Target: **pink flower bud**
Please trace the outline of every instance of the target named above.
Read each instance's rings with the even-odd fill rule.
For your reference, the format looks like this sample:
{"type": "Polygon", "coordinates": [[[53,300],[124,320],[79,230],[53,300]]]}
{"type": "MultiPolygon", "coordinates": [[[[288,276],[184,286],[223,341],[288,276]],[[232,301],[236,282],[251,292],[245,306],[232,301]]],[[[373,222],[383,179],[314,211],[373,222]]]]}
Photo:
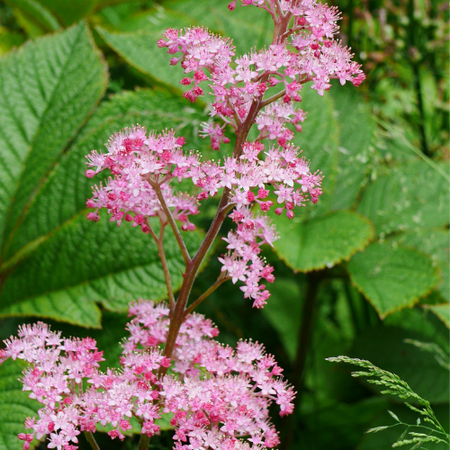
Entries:
{"type": "Polygon", "coordinates": [[[87,219],[94,222],[98,222],[100,220],[100,216],[96,213],[93,212],[89,213],[86,215],[87,219]]]}
{"type": "Polygon", "coordinates": [[[85,171],[85,176],[88,178],[93,178],[96,174],[97,173],[93,170],[89,169],[85,171]]]}

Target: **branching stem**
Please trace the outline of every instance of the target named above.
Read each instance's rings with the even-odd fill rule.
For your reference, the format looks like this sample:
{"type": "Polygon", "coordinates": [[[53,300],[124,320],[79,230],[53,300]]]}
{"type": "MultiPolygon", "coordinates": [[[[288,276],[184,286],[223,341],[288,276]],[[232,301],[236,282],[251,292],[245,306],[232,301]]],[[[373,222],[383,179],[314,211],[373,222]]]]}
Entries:
{"type": "Polygon", "coordinates": [[[92,432],[84,431],[83,433],[86,439],[90,445],[93,450],[100,450],[100,448],[97,443],[92,432]]]}
{"type": "Polygon", "coordinates": [[[185,317],[186,317],[199,305],[221,285],[225,282],[231,279],[231,277],[227,276],[226,276],[223,271],[221,274],[213,285],[200,296],[186,309],[185,313],[185,317]]]}
{"type": "Polygon", "coordinates": [[[160,185],[156,183],[151,184],[154,189],[160,203],[167,218],[169,224],[173,232],[183,257],[186,267],[191,261],[191,259],[182,237],[180,232],[177,226],[170,210],[167,205],[161,190],[160,185]]]}
{"type": "Polygon", "coordinates": [[[164,248],[163,238],[166,225],[161,221],[161,226],[159,238],[156,234],[146,219],[146,224],[148,225],[150,234],[154,240],[157,246],[158,250],[158,255],[160,259],[163,270],[171,312],[175,306],[175,301],[171,279],[164,248]]]}

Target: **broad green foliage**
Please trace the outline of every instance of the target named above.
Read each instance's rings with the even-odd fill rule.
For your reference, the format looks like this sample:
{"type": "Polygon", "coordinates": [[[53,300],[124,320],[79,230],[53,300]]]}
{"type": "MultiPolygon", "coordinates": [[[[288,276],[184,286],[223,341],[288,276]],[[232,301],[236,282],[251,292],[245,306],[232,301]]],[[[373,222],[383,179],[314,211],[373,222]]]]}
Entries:
{"type": "Polygon", "coordinates": [[[16,231],[25,213],[49,171],[101,97],[106,86],[106,69],[97,50],[93,46],[85,25],[80,24],[61,34],[32,43],[0,60],[0,78],[2,82],[0,96],[0,119],[2,123],[2,132],[0,136],[0,150],[2,154],[0,165],[1,188],[0,195],[0,206],[1,258],[5,259],[11,238],[16,231]]]}
{"type": "Polygon", "coordinates": [[[435,305],[426,305],[427,308],[431,310],[435,314],[443,321],[448,328],[450,328],[450,305],[447,303],[443,304],[435,305]]]}
{"type": "Polygon", "coordinates": [[[15,9],[15,14],[21,16],[24,25],[27,24],[31,33],[34,27],[36,33],[43,34],[46,32],[56,31],[61,28],[59,23],[50,10],[46,8],[43,4],[36,0],[7,0],[4,2],[15,9]]]}
{"type": "MultiPolygon", "coordinates": [[[[351,378],[349,369],[327,363],[324,358],[342,353],[364,358],[402,377],[419,395],[431,402],[441,423],[448,423],[448,372],[424,346],[437,347],[448,354],[450,317],[448,164],[425,158],[419,149],[417,105],[410,71],[397,62],[378,80],[371,79],[375,71],[366,64],[367,81],[358,89],[337,83],[322,98],[306,83],[301,106],[308,114],[295,140],[313,169],[323,172],[323,193],[317,205],[307,203],[292,220],[274,216],[280,239],[274,243],[274,251],[262,249],[275,267],[276,283],[267,286],[272,295],[263,311],[250,311],[237,285],[225,284],[203,305],[219,326],[222,340],[233,345],[238,338],[252,338],[266,342],[283,356],[286,378],[295,379],[294,363],[302,350],[308,354],[298,390],[300,399],[293,425],[291,447],[312,450],[387,450],[401,433],[400,427],[362,436],[367,428],[396,422],[385,412],[388,408],[405,422],[415,423],[417,414],[385,397],[368,395],[367,385],[351,378]],[[312,282],[318,285],[311,318],[303,317],[304,300],[312,282]],[[298,349],[302,320],[312,320],[310,344],[298,349]],[[366,97],[379,95],[378,106],[360,98],[365,89],[366,97]],[[410,80],[406,89],[398,89],[398,78],[410,80]],[[423,349],[406,342],[409,338],[423,343],[423,349]]],[[[119,228],[104,215],[99,223],[87,222],[85,202],[101,175],[90,181],[84,175],[84,156],[93,149],[102,150],[110,135],[137,122],[152,130],[171,128],[187,139],[187,147],[210,157],[209,142],[198,137],[208,94],[193,105],[181,97],[183,69],[168,64],[172,56],[155,44],[167,27],[205,26],[233,40],[239,54],[270,43],[273,28],[268,14],[258,8],[244,7],[229,13],[226,0],[167,0],[160,2],[125,0],[4,0],[18,26],[13,30],[0,25],[0,80],[0,313],[4,334],[19,320],[9,316],[30,316],[65,322],[53,325],[67,335],[93,336],[107,359],[102,368],[118,366],[128,302],[139,297],[161,299],[167,295],[157,251],[149,237],[125,223],[119,228]],[[111,80],[108,92],[141,85],[146,87],[105,96],[108,80],[105,58],[110,66],[111,80]],[[36,39],[15,52],[27,36],[33,38],[57,31],[51,36],[36,39]],[[96,48],[90,30],[104,55],[96,48]]],[[[9,361],[0,367],[0,450],[20,450],[23,444],[17,438],[26,415],[34,415],[37,404],[20,391],[19,378],[22,365],[9,361]]],[[[425,130],[430,147],[437,148],[448,132],[440,130],[446,105],[432,105],[447,92],[423,69],[420,74],[424,98],[425,130]],[[439,118],[432,108],[441,108],[439,118]]],[[[165,233],[167,258],[175,289],[180,285],[183,260],[170,233],[165,233]]],[[[209,269],[195,282],[192,297],[200,296],[221,271],[214,255],[209,269]]],[[[197,248],[202,232],[184,235],[191,253],[197,248]]],[[[210,202],[200,218],[203,227],[216,203],[210,202]]],[[[378,23],[372,18],[370,33],[381,36],[378,23]]],[[[447,446],[428,444],[429,450],[443,450],[447,446]]],[[[216,257],[225,246],[216,246],[216,257]]],[[[171,428],[166,416],[164,429],[171,428]]],[[[376,2],[377,10],[387,4],[376,2]]]]}
{"type": "Polygon", "coordinates": [[[296,218],[289,220],[284,216],[277,220],[277,228],[281,238],[273,244],[280,256],[292,269],[306,272],[332,266],[351,257],[355,252],[364,248],[373,236],[372,226],[368,220],[354,212],[342,210],[328,216],[316,218],[303,222],[296,218]]]}
{"type": "Polygon", "coordinates": [[[319,170],[325,175],[322,184],[323,193],[321,196],[317,205],[308,204],[306,208],[302,208],[297,213],[303,220],[327,214],[332,208],[332,193],[336,186],[336,178],[338,169],[337,165],[339,144],[339,122],[336,117],[334,103],[329,93],[325,92],[323,97],[320,97],[317,92],[311,89],[309,84],[306,84],[302,90],[302,106],[307,112],[307,117],[305,121],[302,125],[302,132],[295,135],[294,142],[303,152],[302,156],[306,159],[311,161],[311,171],[319,170]],[[322,131],[325,127],[326,132],[322,131]]]}
{"type": "Polygon", "coordinates": [[[17,381],[21,375],[24,365],[16,361],[9,361],[0,366],[0,450],[22,450],[23,442],[17,438],[17,434],[24,432],[23,424],[25,417],[35,415],[39,404],[34,400],[28,398],[28,393],[22,392],[22,386],[17,381]]]}
{"type": "Polygon", "coordinates": [[[395,241],[400,243],[405,246],[415,248],[425,253],[429,254],[435,263],[439,268],[441,272],[442,280],[439,286],[439,292],[445,300],[450,301],[450,294],[449,290],[450,282],[449,252],[450,242],[450,237],[448,229],[436,228],[427,228],[414,232],[409,232],[402,234],[395,238],[395,241]]]}
{"type": "Polygon", "coordinates": [[[439,282],[439,276],[437,268],[433,266],[430,257],[413,249],[397,246],[393,246],[391,242],[373,243],[362,252],[355,255],[350,261],[347,266],[352,282],[368,298],[380,315],[384,316],[398,309],[408,306],[412,306],[422,296],[431,291],[439,282]]]}
{"type": "Polygon", "coordinates": [[[405,231],[422,227],[435,227],[447,224],[449,220],[449,209],[448,180],[443,176],[431,165],[424,161],[418,161],[414,163],[395,166],[375,180],[365,191],[357,210],[362,214],[368,217],[374,224],[378,233],[388,233],[398,230],[405,231]]]}
{"type": "MultiPolygon", "coordinates": [[[[84,177],[83,158],[93,148],[101,149],[111,134],[127,126],[137,123],[161,129],[170,126],[179,129],[199,148],[200,143],[193,130],[198,119],[194,108],[186,112],[179,101],[166,92],[151,92],[145,91],[117,96],[98,109],[77,137],[77,129],[88,115],[87,106],[83,109],[84,102],[93,108],[100,95],[105,81],[104,69],[95,49],[89,41],[84,25],[80,25],[59,35],[45,39],[32,47],[10,57],[19,68],[44,45],[55,52],[61,47],[72,44],[72,59],[83,58],[87,66],[83,68],[88,75],[94,71],[97,63],[97,82],[74,73],[79,79],[70,78],[72,72],[60,69],[61,78],[54,89],[72,86],[67,94],[47,92],[44,77],[40,95],[48,102],[41,105],[34,90],[21,92],[29,102],[18,102],[19,111],[14,112],[14,103],[10,108],[10,117],[4,117],[8,125],[15,116],[28,113],[31,123],[15,121],[5,129],[8,133],[17,132],[0,148],[4,155],[2,168],[7,181],[13,163],[15,170],[23,168],[10,183],[9,191],[3,191],[4,209],[9,211],[9,220],[2,246],[4,262],[1,270],[6,277],[0,296],[0,314],[4,316],[15,315],[34,315],[56,319],[91,327],[98,327],[100,323],[100,311],[94,302],[102,302],[107,309],[124,310],[130,300],[142,296],[160,299],[165,296],[165,286],[156,249],[145,235],[126,225],[119,230],[105,218],[97,225],[86,221],[85,199],[91,196],[90,186],[93,182],[84,177]],[[53,121],[58,112],[60,117],[49,131],[47,120],[53,121]],[[28,140],[20,128],[25,126],[30,127],[28,140]],[[64,156],[60,156],[67,146],[69,139],[75,139],[64,156]],[[76,81],[81,80],[84,91],[77,91],[76,81]],[[42,111],[41,117],[33,118],[37,111],[42,111]],[[53,158],[59,157],[58,165],[51,158],[53,149],[53,158]],[[18,185],[14,198],[14,182],[18,185]],[[98,94],[92,96],[96,85],[98,94]],[[72,98],[70,92],[79,95],[72,98]],[[90,51],[93,59],[87,58],[90,51]]],[[[181,282],[181,258],[174,242],[167,233],[167,255],[175,286],[181,282]]],[[[49,65],[54,64],[51,51],[47,50],[41,57],[49,65]]],[[[195,247],[199,241],[195,234],[187,239],[195,247]]]]}
{"type": "Polygon", "coordinates": [[[333,196],[330,202],[332,210],[348,208],[353,206],[369,169],[368,163],[371,159],[372,150],[371,146],[375,130],[374,123],[367,105],[361,101],[359,91],[347,83],[344,87],[335,82],[333,87],[330,91],[333,100],[335,111],[335,119],[339,125],[339,144],[337,154],[336,174],[334,183],[333,196]]]}

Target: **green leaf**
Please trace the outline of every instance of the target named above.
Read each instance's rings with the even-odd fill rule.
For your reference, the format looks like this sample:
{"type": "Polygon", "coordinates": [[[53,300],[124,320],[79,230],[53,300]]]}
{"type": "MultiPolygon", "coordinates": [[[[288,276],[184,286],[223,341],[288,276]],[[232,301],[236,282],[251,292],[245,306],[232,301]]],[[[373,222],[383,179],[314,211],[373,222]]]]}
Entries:
{"type": "MultiPolygon", "coordinates": [[[[412,390],[424,399],[432,403],[448,403],[449,396],[448,369],[441,366],[436,360],[434,354],[422,350],[406,342],[405,339],[412,339],[422,342],[430,342],[427,338],[420,333],[399,328],[379,326],[365,331],[355,340],[352,356],[368,360],[373,364],[387,371],[394,373],[408,384],[412,390]]],[[[414,399],[408,399],[409,403],[414,399]]]]}
{"type": "Polygon", "coordinates": [[[302,101],[301,105],[307,113],[307,117],[302,127],[302,133],[295,133],[294,144],[300,147],[303,152],[302,156],[311,162],[311,171],[321,171],[324,176],[322,183],[323,194],[320,197],[317,205],[308,204],[306,208],[301,208],[297,213],[305,220],[314,217],[322,216],[328,213],[332,207],[332,193],[335,185],[336,173],[336,165],[338,152],[339,138],[339,131],[338,124],[334,112],[334,106],[330,93],[325,92],[323,97],[319,96],[316,91],[311,89],[311,84],[309,83],[303,87],[302,94],[302,101]],[[326,124],[327,133],[323,133],[324,124],[326,124]]]}
{"type": "MultiPolygon", "coordinates": [[[[333,266],[351,257],[355,252],[364,248],[373,236],[373,230],[369,220],[351,211],[339,211],[330,215],[303,222],[298,217],[290,220],[283,215],[276,219],[277,229],[281,238],[274,243],[275,250],[278,254],[292,269],[305,272],[333,266]]],[[[307,207],[315,207],[308,204],[307,207]]]]}
{"type": "Polygon", "coordinates": [[[0,231],[1,235],[0,260],[5,258],[10,241],[34,197],[54,164],[101,97],[106,86],[106,69],[97,50],[93,46],[90,36],[84,24],[80,24],[64,32],[29,44],[18,51],[10,53],[0,61],[0,118],[2,125],[0,136],[0,231]]]}
{"type": "Polygon", "coordinates": [[[331,202],[333,210],[350,208],[353,204],[365,179],[369,167],[368,163],[371,158],[371,148],[375,127],[369,109],[362,99],[359,92],[351,83],[341,86],[337,83],[333,83],[330,93],[333,99],[339,127],[339,144],[337,156],[336,178],[334,182],[333,198],[331,202]]]}
{"type": "MultiPolygon", "coordinates": [[[[28,210],[55,163],[101,97],[106,87],[106,68],[98,52],[95,48],[85,25],[81,23],[65,32],[39,40],[9,54],[0,61],[0,118],[2,125],[0,136],[0,232],[2,236],[0,243],[0,259],[3,282],[0,297],[0,306],[5,306],[5,297],[11,294],[6,286],[11,269],[5,261],[11,244],[28,210]]],[[[45,283],[45,278],[41,272],[41,283],[45,283]]],[[[87,315],[92,316],[93,310],[87,315]]]]}
{"type": "Polygon", "coordinates": [[[450,328],[450,306],[449,302],[444,304],[436,305],[425,305],[426,308],[431,310],[447,327],[448,328],[450,328]]]}
{"type": "Polygon", "coordinates": [[[400,234],[393,239],[407,247],[412,247],[427,253],[437,265],[441,271],[442,281],[438,288],[442,296],[445,300],[450,301],[450,294],[449,290],[450,282],[449,251],[449,231],[446,229],[422,229],[400,234]]]}
{"type": "Polygon", "coordinates": [[[0,26],[0,56],[2,56],[11,50],[11,49],[19,47],[23,43],[25,39],[21,33],[15,31],[11,31],[5,28],[0,26]]]}
{"type": "Polygon", "coordinates": [[[65,27],[79,21],[91,13],[96,3],[96,0],[82,0],[72,1],[50,0],[38,0],[42,5],[53,13],[65,27]]]}
{"type": "Polygon", "coordinates": [[[181,91],[180,81],[184,76],[184,71],[179,64],[175,66],[170,65],[171,56],[167,54],[166,49],[157,47],[157,42],[162,36],[166,28],[175,26],[176,28],[192,25],[191,21],[187,18],[167,11],[161,16],[156,16],[152,22],[152,28],[129,33],[114,33],[100,27],[95,28],[108,45],[121,56],[131,65],[140,71],[150,76],[157,81],[172,86],[181,91]]]}
{"type": "Polygon", "coordinates": [[[61,27],[56,18],[52,14],[49,10],[36,0],[5,0],[6,4],[15,9],[19,9],[24,16],[30,21],[35,23],[46,32],[56,31],[60,29],[61,27]]]}
{"type": "Polygon", "coordinates": [[[419,161],[411,164],[395,166],[386,174],[375,180],[365,191],[357,211],[369,218],[375,225],[377,233],[388,233],[398,230],[404,231],[421,227],[437,227],[449,223],[449,204],[448,183],[445,178],[430,165],[423,161],[419,161]]]}
{"type": "Polygon", "coordinates": [[[237,7],[234,11],[230,12],[227,7],[227,3],[222,0],[210,0],[207,4],[193,0],[179,0],[167,2],[165,6],[174,12],[181,13],[191,18],[191,25],[196,24],[207,27],[212,30],[219,33],[225,37],[232,38],[238,54],[249,52],[254,47],[260,48],[271,43],[273,31],[273,23],[269,14],[265,11],[259,8],[251,7],[237,7]]]}
{"type": "MultiPolygon", "coordinates": [[[[21,384],[17,381],[21,376],[24,365],[17,361],[8,360],[0,366],[0,450],[22,450],[23,442],[17,438],[17,434],[25,432],[24,425],[25,418],[36,415],[39,404],[34,400],[28,398],[28,394],[21,391],[21,384]]],[[[36,444],[36,440],[32,444],[32,449],[36,444]]]]}
{"type": "MultiPolygon", "coordinates": [[[[108,222],[106,214],[98,224],[86,221],[85,200],[91,196],[92,181],[84,177],[83,157],[94,148],[100,149],[112,133],[136,123],[159,129],[172,126],[181,130],[191,143],[205,145],[204,141],[194,136],[194,124],[198,113],[191,108],[188,112],[180,108],[179,100],[171,94],[161,91],[140,91],[116,96],[97,110],[58,165],[54,166],[30,207],[18,231],[10,243],[7,265],[8,275],[0,295],[0,315],[34,315],[53,318],[84,326],[100,327],[100,312],[95,302],[102,302],[106,308],[117,311],[125,310],[129,301],[140,297],[159,299],[166,295],[165,283],[156,249],[149,236],[124,223],[120,229],[108,222]]],[[[166,233],[166,253],[174,287],[181,285],[183,262],[177,246],[170,233],[166,233]]],[[[200,233],[186,233],[185,237],[188,248],[195,250],[200,242],[200,233]]]]}
{"type": "Polygon", "coordinates": [[[361,253],[354,255],[347,265],[352,282],[365,296],[373,305],[381,317],[407,306],[412,306],[419,298],[427,293],[439,283],[439,271],[433,264],[430,257],[413,249],[397,246],[393,246],[391,242],[373,243],[361,253]]]}

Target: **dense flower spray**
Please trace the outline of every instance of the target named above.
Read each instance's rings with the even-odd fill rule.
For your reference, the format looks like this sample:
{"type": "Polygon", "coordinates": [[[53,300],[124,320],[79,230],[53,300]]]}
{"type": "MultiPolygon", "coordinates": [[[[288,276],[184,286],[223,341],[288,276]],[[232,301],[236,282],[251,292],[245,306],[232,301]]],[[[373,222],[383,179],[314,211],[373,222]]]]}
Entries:
{"type": "MultiPolygon", "coordinates": [[[[273,39],[269,47],[236,57],[232,40],[214,34],[205,28],[168,29],[157,45],[172,54],[171,65],[180,63],[185,73],[180,82],[190,102],[209,92],[209,120],[202,124],[201,136],[210,138],[212,149],[220,152],[216,160],[204,160],[198,152],[184,149],[187,141],[170,130],[150,132],[138,124],[111,136],[105,154],[94,150],[88,156],[86,176],[92,178],[106,169],[111,175],[106,182],[93,187],[93,196],[86,203],[93,210],[86,217],[95,222],[100,219],[100,210],[104,208],[117,225],[127,222],[152,238],[157,246],[167,288],[168,305],[139,300],[130,306],[129,338],[124,342],[120,369],[102,372],[98,366],[103,356],[92,339],[63,339],[44,324],[22,327],[17,338],[12,337],[0,353],[0,360],[21,358],[32,365],[23,375],[24,390],[44,405],[37,418],[26,419],[25,426],[31,432],[18,435],[27,450],[33,438],[49,437],[49,448],[75,450],[79,432],[85,432],[94,449],[98,448],[92,435],[98,424],[109,425],[111,438],[123,438],[132,425],[129,418],[136,417],[141,425],[139,450],[146,450],[150,438],[159,431],[158,421],[163,414],[170,414],[174,433],[174,448],[178,450],[208,449],[229,450],[272,448],[279,443],[278,434],[269,420],[268,409],[273,402],[279,405],[281,415],[292,413],[294,392],[280,377],[282,370],[260,344],[241,341],[234,350],[215,341],[218,331],[210,321],[193,313],[194,309],[225,281],[240,282],[244,297],[253,300],[253,307],[262,308],[270,295],[265,283],[274,281],[273,269],[261,255],[261,245],[273,243],[278,237],[267,212],[294,218],[295,209],[310,201],[315,204],[321,194],[322,173],[311,172],[309,163],[292,142],[295,132],[301,132],[306,113],[299,106],[306,83],[320,95],[331,87],[332,78],[358,86],[365,79],[360,66],[352,60],[350,50],[333,38],[338,30],[339,11],[314,0],[240,0],[243,6],[252,5],[266,10],[274,21],[273,39]],[[234,225],[225,238],[227,252],[219,258],[222,269],[216,281],[197,300],[189,297],[199,269],[227,217],[234,225]],[[198,250],[191,256],[184,242],[183,233],[195,230],[192,217],[200,213],[202,201],[220,195],[216,214],[198,250]],[[185,264],[182,287],[175,295],[165,254],[163,236],[167,226],[172,230],[185,264]],[[177,184],[191,181],[191,188],[182,192],[177,184]],[[257,137],[252,142],[247,138],[252,127],[257,137]]],[[[227,6],[232,12],[237,2],[233,1],[227,6]]]]}
{"type": "Polygon", "coordinates": [[[124,433],[132,429],[131,416],[137,417],[141,425],[140,432],[150,438],[161,429],[156,420],[169,413],[174,431],[175,449],[217,448],[230,449],[274,447],[279,441],[277,432],[269,421],[268,408],[274,402],[279,405],[281,415],[292,413],[294,392],[280,377],[282,371],[271,355],[266,355],[261,344],[245,341],[239,342],[235,350],[214,340],[219,331],[211,321],[195,313],[188,316],[180,328],[172,360],[163,356],[162,347],[165,343],[170,324],[169,309],[165,304],[141,300],[130,305],[129,314],[135,317],[128,324],[129,338],[122,343],[121,369],[101,371],[98,364],[103,358],[93,339],[65,339],[42,323],[20,327],[18,336],[5,341],[6,348],[0,352],[0,364],[9,358],[26,360],[30,365],[23,375],[24,390],[43,405],[37,417],[25,419],[25,427],[28,432],[19,434],[24,450],[28,450],[34,437],[40,439],[47,435],[49,441],[48,448],[75,450],[80,432],[94,432],[97,424],[113,428],[108,433],[111,438],[124,438],[124,433]],[[157,377],[162,366],[170,371],[161,379],[157,377]]]}

